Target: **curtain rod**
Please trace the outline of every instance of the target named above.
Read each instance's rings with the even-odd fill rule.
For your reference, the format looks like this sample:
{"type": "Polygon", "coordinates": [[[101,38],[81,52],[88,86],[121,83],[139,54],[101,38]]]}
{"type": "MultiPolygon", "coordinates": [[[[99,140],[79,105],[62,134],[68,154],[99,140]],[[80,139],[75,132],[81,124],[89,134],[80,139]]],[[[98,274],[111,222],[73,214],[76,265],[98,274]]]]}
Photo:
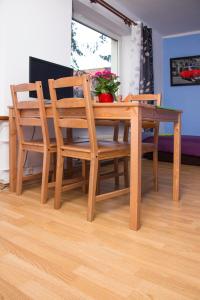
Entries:
{"type": "Polygon", "coordinates": [[[129,26],[130,27],[132,25],[137,25],[137,23],[126,16],[113,7],[105,1],[103,0],[90,0],[91,3],[97,3],[99,4],[110,11],[111,12],[123,20],[125,24],[129,26]]]}

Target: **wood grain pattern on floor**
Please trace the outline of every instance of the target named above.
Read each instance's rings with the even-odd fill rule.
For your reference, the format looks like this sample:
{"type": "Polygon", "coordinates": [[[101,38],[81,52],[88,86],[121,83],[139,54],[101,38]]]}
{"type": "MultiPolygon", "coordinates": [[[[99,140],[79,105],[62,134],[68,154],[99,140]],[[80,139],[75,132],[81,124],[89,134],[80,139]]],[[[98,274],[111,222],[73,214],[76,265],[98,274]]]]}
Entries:
{"type": "MultiPolygon", "coordinates": [[[[188,166],[182,166],[181,189],[181,200],[178,204],[172,201],[172,164],[159,163],[159,193],[153,192],[152,169],[151,161],[143,161],[143,177],[142,228],[137,232],[131,231],[128,226],[129,220],[129,206],[128,195],[97,204],[96,215],[94,222],[90,223],[86,221],[86,212],[87,198],[81,189],[63,193],[63,207],[59,210],[53,210],[53,190],[47,204],[40,205],[40,189],[39,185],[27,186],[22,195],[18,196],[5,190],[0,192],[0,299],[14,300],[19,299],[55,300],[59,299],[74,300],[82,299],[113,300],[123,299],[130,300],[183,300],[200,299],[200,176],[200,167],[188,166]]],[[[102,181],[102,190],[108,191],[112,189],[114,179],[102,181]]]]}

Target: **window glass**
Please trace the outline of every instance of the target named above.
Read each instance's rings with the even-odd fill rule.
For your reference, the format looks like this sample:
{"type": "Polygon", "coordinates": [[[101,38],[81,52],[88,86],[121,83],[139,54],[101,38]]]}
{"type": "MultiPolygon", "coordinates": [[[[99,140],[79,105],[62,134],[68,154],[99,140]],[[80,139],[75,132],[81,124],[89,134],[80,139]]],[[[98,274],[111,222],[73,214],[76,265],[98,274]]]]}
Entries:
{"type": "Polygon", "coordinates": [[[72,67],[76,70],[83,70],[88,71],[86,70],[94,71],[98,70],[105,69],[116,71],[117,53],[117,41],[112,39],[109,37],[78,22],[73,20],[72,23],[72,38],[71,59],[71,63],[72,67]]]}

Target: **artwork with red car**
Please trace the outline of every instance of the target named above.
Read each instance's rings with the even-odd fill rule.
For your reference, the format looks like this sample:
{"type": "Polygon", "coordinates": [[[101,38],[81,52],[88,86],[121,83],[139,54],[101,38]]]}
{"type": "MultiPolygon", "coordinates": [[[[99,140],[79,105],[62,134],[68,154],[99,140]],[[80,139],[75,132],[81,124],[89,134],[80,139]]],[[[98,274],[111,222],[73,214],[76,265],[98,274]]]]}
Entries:
{"type": "Polygon", "coordinates": [[[171,58],[170,61],[170,69],[171,85],[173,86],[196,85],[200,84],[200,55],[196,56],[182,57],[175,58],[171,58]]]}
{"type": "Polygon", "coordinates": [[[184,80],[196,81],[200,81],[200,69],[196,67],[187,67],[183,69],[180,73],[181,78],[186,79],[184,80]]]}

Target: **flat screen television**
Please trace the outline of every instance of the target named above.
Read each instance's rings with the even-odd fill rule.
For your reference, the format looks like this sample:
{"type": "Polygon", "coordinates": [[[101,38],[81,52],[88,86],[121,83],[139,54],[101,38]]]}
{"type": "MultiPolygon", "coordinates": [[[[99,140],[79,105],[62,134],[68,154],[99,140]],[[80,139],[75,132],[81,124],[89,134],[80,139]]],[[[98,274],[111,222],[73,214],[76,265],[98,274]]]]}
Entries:
{"type": "MultiPolygon", "coordinates": [[[[50,97],[48,83],[48,79],[57,79],[59,78],[73,76],[73,69],[68,67],[57,64],[43,60],[33,57],[29,57],[29,83],[33,83],[37,81],[41,81],[43,89],[44,99],[50,100],[50,97]]],[[[58,99],[65,98],[72,98],[73,96],[73,90],[72,86],[67,88],[61,88],[57,90],[57,95],[58,99]]],[[[36,93],[34,92],[30,92],[30,97],[32,97],[36,98],[36,93]]]]}

